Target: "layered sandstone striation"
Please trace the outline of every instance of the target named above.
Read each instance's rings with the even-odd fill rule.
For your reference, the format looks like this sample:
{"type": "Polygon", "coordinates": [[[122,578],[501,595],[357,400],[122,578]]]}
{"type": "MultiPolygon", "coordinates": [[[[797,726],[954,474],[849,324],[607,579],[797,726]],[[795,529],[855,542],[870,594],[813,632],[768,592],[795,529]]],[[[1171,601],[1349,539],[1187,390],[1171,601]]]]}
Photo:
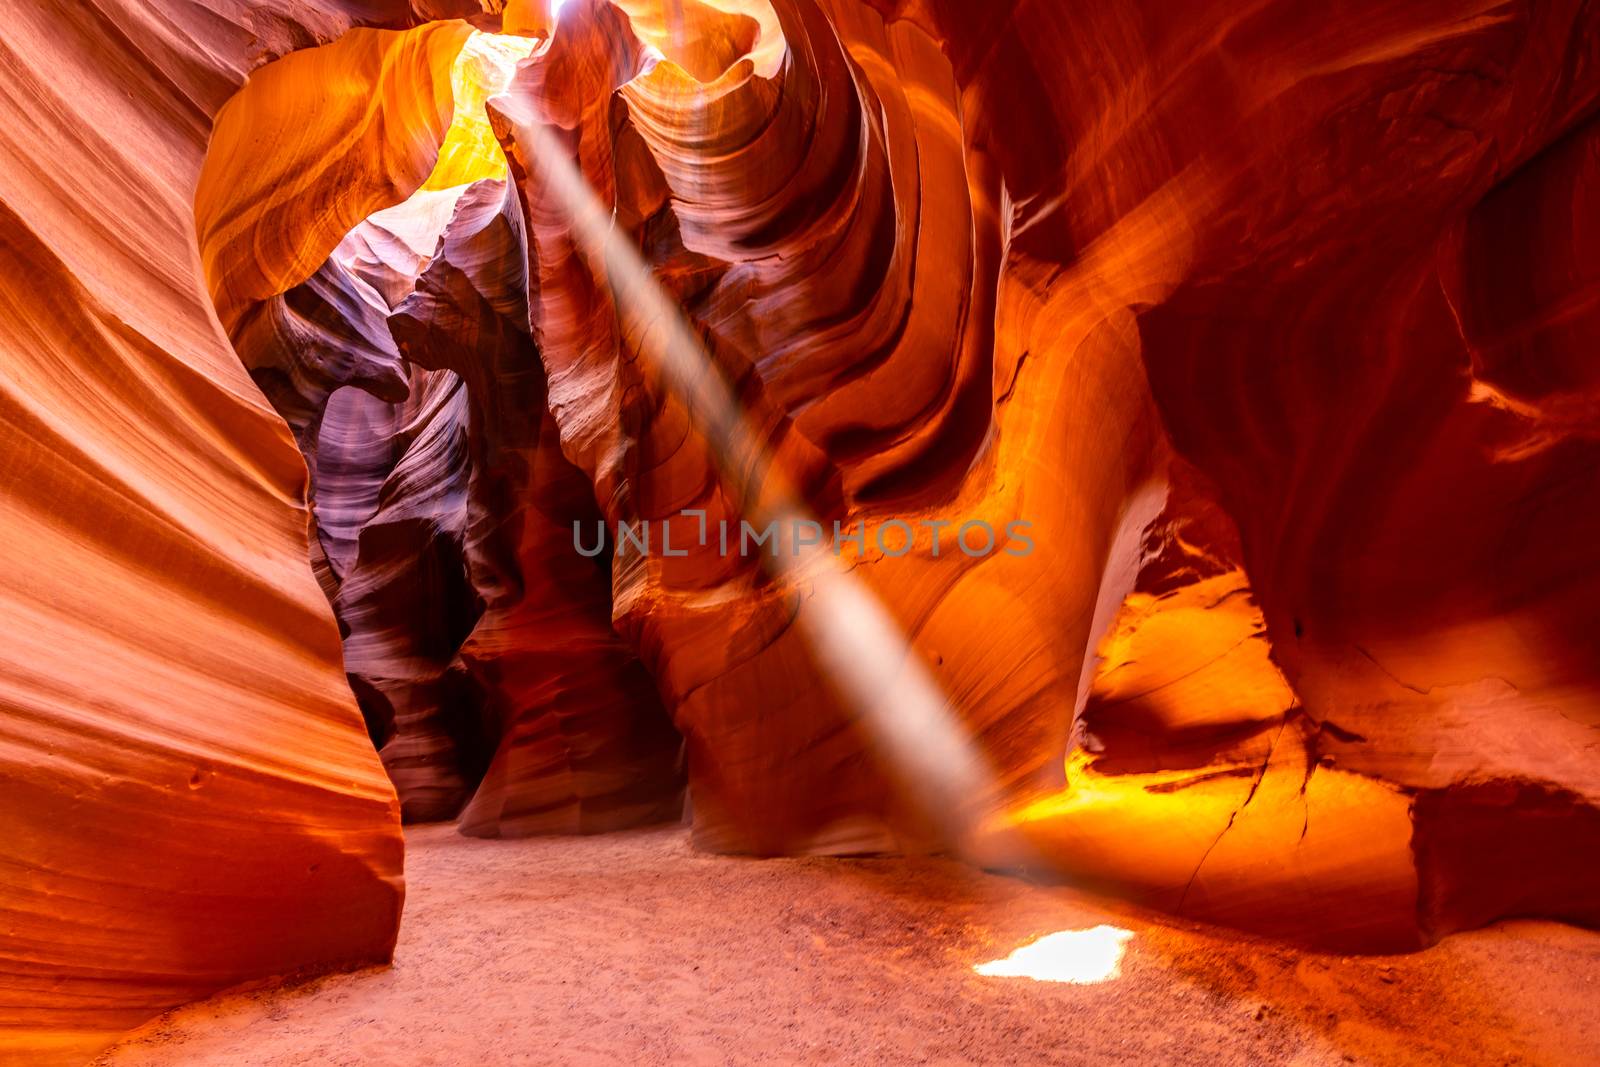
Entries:
{"type": "MultiPolygon", "coordinates": [[[[1594,569],[1581,559],[1596,474],[1584,376],[1568,353],[1588,322],[1584,176],[1591,168],[1593,9],[1368,8],[1330,29],[1280,6],[1245,17],[1205,8],[1169,12],[796,2],[703,5],[663,30],[648,5],[569,4],[552,41],[525,64],[497,110],[528,207],[533,323],[568,457],[587,474],[608,519],[661,526],[688,508],[735,519],[764,489],[731,476],[674,390],[651,376],[651,335],[581,252],[536,156],[560,144],[675,299],[782,469],[821,520],[1029,521],[1037,553],[969,558],[920,529],[910,553],[844,544],[842,557],[906,627],[994,771],[995,829],[1019,829],[1057,870],[1184,913],[1341,947],[1411,947],[1495,913],[1595,917],[1593,656],[1580,621],[1594,569]],[[1504,841],[1473,859],[1457,821],[1504,841]],[[1485,253],[1498,240],[1517,250],[1516,269],[1485,253]],[[1560,266],[1533,268],[1544,240],[1560,266]]],[[[688,558],[617,558],[615,611],[686,737],[698,841],[715,849],[773,852],[921,847],[925,829],[801,637],[808,594],[745,560],[692,549],[688,558]]]]}
{"type": "Polygon", "coordinates": [[[484,104],[535,42],[469,34],[462,22],[420,28],[389,52],[378,51],[393,35],[356,31],[332,46],[288,56],[251,81],[220,118],[200,190],[200,243],[215,295],[241,360],[294,432],[310,464],[314,564],[344,636],[344,667],[409,821],[461,818],[464,832],[479,835],[604,831],[678,816],[681,809],[680,741],[637,657],[612,627],[609,559],[592,562],[572,553],[572,525],[600,517],[590,484],[563,455],[530,325],[526,224],[484,104]],[[256,144],[262,130],[297,131],[324,101],[279,90],[278,76],[319,80],[324,70],[360,69],[370,55],[388,55],[380,79],[431,77],[422,122],[360,108],[361,94],[349,93],[355,141],[332,150],[319,138],[278,135],[280,172],[300,174],[289,197],[283,180],[260,180],[238,146],[256,144]],[[281,274],[238,251],[283,246],[281,274]],[[304,272],[318,253],[327,257],[291,289],[263,296],[304,272]]]}
{"type": "Polygon", "coordinates": [[[495,11],[297,5],[294,17],[245,6],[234,17],[119,9],[96,24],[41,8],[6,26],[0,69],[10,89],[0,195],[7,217],[0,466],[12,544],[0,585],[14,629],[0,657],[8,796],[0,1041],[68,1060],[160,1007],[248,977],[387,956],[398,916],[400,811],[483,835],[600,831],[676,816],[685,772],[698,844],[764,854],[930,849],[947,843],[867,724],[898,713],[845,692],[806,635],[830,624],[811,584],[697,537],[789,496],[826,528],[906,522],[910,544],[842,541],[835,560],[897,620],[989,771],[980,804],[978,842],[1024,839],[1032,867],[1195,917],[1339,948],[1404,948],[1508,915],[1600,922],[1600,676],[1596,384],[1600,11],[1584,2],[1305,5],[960,3],[955,0],[574,0],[495,11]],[[552,176],[550,152],[575,168],[740,404],[754,452],[728,456],[704,406],[660,370],[662,324],[619,295],[626,262],[595,258],[552,176]],[[651,526],[657,551],[575,552],[572,523],[651,526]],[[1032,552],[961,552],[957,529],[1026,523],[1032,552]]]}
{"type": "MultiPolygon", "coordinates": [[[[418,18],[406,5],[298,5],[291,17],[269,4],[234,4],[223,14],[180,4],[41,5],[9,11],[0,56],[7,122],[0,140],[0,408],[0,540],[0,613],[7,621],[0,659],[0,1061],[79,1064],[115,1036],[169,1006],[238,982],[310,968],[386,961],[394,943],[403,893],[396,796],[371,748],[340,667],[338,632],[306,560],[305,469],[283,420],[263,400],[218,324],[195,250],[195,191],[213,121],[252,67],[289,50],[345,37],[357,19],[404,26],[418,18]]],[[[411,90],[394,98],[415,110],[411,90]]]]}

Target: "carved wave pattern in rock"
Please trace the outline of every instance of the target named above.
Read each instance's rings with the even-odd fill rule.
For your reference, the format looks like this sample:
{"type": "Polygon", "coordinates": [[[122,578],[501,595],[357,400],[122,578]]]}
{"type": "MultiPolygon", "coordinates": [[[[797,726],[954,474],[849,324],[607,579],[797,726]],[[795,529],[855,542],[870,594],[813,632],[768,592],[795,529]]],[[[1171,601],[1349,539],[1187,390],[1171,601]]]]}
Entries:
{"type": "Polygon", "coordinates": [[[579,559],[571,522],[673,523],[674,544],[693,544],[688,508],[731,521],[772,488],[728,473],[764,469],[709,446],[695,411],[650,369],[651,329],[614,300],[519,131],[532,116],[571,160],[683,313],[781,471],[820,521],[1028,520],[1033,555],[940,553],[925,526],[905,554],[846,545],[845,564],[903,625],[993,773],[989,830],[1022,836],[1057,873],[1189,915],[1342,948],[1404,948],[1509,914],[1598,921],[1594,535],[1600,522],[1593,385],[1597,15],[1591,4],[1357,3],[1332,24],[1300,5],[968,4],[936,0],[570,0],[553,21],[542,4],[512,4],[503,21],[540,34],[527,46],[486,45],[446,10],[365,11],[366,30],[333,4],[198,25],[119,8],[116,36],[63,34],[47,11],[5,30],[13,132],[3,141],[6,526],[16,545],[0,587],[18,631],[0,660],[11,801],[4,959],[15,1047],[81,1050],[168,1004],[247,977],[387,955],[399,909],[396,809],[486,835],[605,830],[677,815],[685,772],[701,846],[760,854],[933,848],[938,840],[804,640],[809,590],[717,552],[579,559]],[[283,934],[308,895],[352,920],[283,934]],[[462,49],[501,92],[464,90],[462,49]],[[63,70],[107,91],[68,93],[63,70]]]}

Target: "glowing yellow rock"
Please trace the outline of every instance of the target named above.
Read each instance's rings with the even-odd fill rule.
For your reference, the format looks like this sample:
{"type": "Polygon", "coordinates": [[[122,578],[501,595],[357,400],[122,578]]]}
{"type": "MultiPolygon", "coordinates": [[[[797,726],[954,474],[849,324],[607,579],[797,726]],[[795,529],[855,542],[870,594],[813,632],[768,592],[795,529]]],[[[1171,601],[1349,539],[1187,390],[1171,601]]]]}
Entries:
{"type": "Polygon", "coordinates": [[[514,74],[517,62],[529,55],[538,44],[533,38],[477,33],[470,38],[451,68],[451,84],[455,102],[453,118],[440,149],[437,164],[422,188],[426,190],[438,190],[486,179],[504,179],[508,168],[484,107],[486,101],[506,88],[514,74]]]}

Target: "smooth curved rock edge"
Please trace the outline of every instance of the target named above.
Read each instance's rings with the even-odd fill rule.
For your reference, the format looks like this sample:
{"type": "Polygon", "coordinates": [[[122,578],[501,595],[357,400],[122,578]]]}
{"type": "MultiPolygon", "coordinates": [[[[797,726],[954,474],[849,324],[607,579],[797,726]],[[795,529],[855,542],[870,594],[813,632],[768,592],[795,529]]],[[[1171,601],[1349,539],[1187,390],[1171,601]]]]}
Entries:
{"type": "MultiPolygon", "coordinates": [[[[572,0],[551,45],[512,89],[546,114],[691,317],[823,517],[1028,517],[1042,550],[1026,560],[867,555],[852,562],[914,637],[999,774],[996,825],[1020,826],[1060,872],[1181,913],[1342,948],[1401,948],[1508,914],[1600,922],[1594,541],[1600,521],[1593,373],[1598,14],[1592,4],[1361,3],[1334,22],[1300,5],[1163,7],[833,0],[698,4],[678,54],[645,70],[661,12],[572,0]]],[[[196,25],[181,13],[124,9],[93,24],[46,6],[8,23],[0,69],[15,102],[0,177],[7,226],[0,437],[9,552],[0,586],[15,632],[0,658],[10,877],[0,883],[3,1052],[70,1063],[161,1007],[249,977],[388,954],[399,902],[397,810],[340,676],[335,628],[307,567],[295,442],[246,378],[206,300],[235,335],[253,307],[277,301],[272,336],[329,328],[363,351],[361,389],[328,388],[315,458],[364,470],[351,426],[415,404],[431,476],[459,469],[436,458],[462,446],[462,376],[442,363],[400,383],[399,346],[362,315],[306,316],[394,265],[369,246],[315,279],[353,226],[423,182],[450,116],[445,63],[466,27],[379,42],[331,3],[196,25]],[[288,129],[283,152],[234,163],[329,162],[316,219],[273,178],[259,231],[192,199],[213,118],[253,64],[336,37],[369,61],[401,47],[433,95],[384,79],[386,154],[328,155],[327,129],[288,129]],[[344,920],[289,930],[311,892],[344,920]]],[[[613,571],[612,620],[687,741],[697,841],[710,848],[766,853],[923,847],[927,841],[792,634],[803,597],[704,554],[613,571]]],[[[537,423],[609,519],[666,518],[684,506],[731,512],[681,406],[640,377],[628,335],[524,166],[514,176],[527,242],[531,327],[553,416],[537,423]]],[[[349,564],[369,506],[356,478],[317,542],[323,576],[349,564]]],[[[291,359],[287,393],[344,374],[291,359]]],[[[431,15],[397,5],[375,18],[394,27],[431,15]]],[[[516,774],[546,774],[537,744],[516,774]]]]}
{"type": "Polygon", "coordinates": [[[163,1009],[232,985],[308,970],[386,962],[393,950],[403,895],[399,808],[342,676],[337,629],[306,562],[305,469],[281,420],[263,401],[219,326],[196,256],[194,196],[213,120],[252,68],[290,50],[346,37],[357,19],[400,27],[420,20],[406,4],[320,5],[233,4],[224,15],[189,6],[41,4],[8,13],[0,56],[8,132],[0,142],[0,207],[6,221],[0,272],[0,530],[5,542],[0,611],[9,623],[0,653],[0,851],[0,1062],[74,1065],[163,1009]]]}

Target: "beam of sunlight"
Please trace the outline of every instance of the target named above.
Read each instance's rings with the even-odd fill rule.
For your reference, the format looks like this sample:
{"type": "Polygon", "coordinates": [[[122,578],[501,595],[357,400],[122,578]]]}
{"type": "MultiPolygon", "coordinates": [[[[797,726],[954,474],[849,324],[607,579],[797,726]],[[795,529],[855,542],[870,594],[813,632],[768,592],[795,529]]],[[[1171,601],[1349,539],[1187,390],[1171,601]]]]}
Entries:
{"type": "MultiPolygon", "coordinates": [[[[956,850],[984,864],[1013,864],[1032,860],[1016,839],[991,833],[977,845],[983,810],[998,794],[993,775],[946,697],[898,625],[876,596],[823,544],[792,553],[761,554],[762,563],[777,580],[812,591],[796,621],[831,684],[855,714],[902,791],[956,850]]],[[[576,243],[593,271],[610,286],[619,317],[636,327],[642,363],[683,403],[720,467],[725,488],[740,496],[740,511],[759,528],[775,520],[783,530],[813,519],[678,307],[581,174],[565,148],[521,97],[500,97],[495,104],[511,122],[539,178],[571,220],[576,243]]]]}
{"type": "Polygon", "coordinates": [[[1047,935],[1016,949],[1007,957],[975,965],[974,972],[987,977],[1019,977],[1042,981],[1075,984],[1095,984],[1119,977],[1126,944],[1135,935],[1130,931],[1103,924],[1088,929],[1061,931],[1047,935]]]}

